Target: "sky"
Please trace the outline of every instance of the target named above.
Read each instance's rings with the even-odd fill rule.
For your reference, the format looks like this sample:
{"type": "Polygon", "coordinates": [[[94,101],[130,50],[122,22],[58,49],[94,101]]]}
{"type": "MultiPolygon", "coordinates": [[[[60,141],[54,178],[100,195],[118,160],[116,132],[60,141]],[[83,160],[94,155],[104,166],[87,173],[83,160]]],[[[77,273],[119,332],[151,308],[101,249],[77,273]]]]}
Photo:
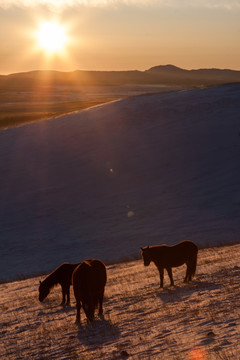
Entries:
{"type": "Polygon", "coordinates": [[[240,70],[240,0],[64,0],[0,0],[0,74],[6,74],[25,71],[50,69],[63,71],[84,70],[145,70],[157,65],[172,64],[186,69],[209,68],[226,68],[240,70]],[[52,24],[60,30],[52,35],[52,27],[48,27],[45,31],[45,35],[41,35],[41,29],[45,23],[52,24]]]}

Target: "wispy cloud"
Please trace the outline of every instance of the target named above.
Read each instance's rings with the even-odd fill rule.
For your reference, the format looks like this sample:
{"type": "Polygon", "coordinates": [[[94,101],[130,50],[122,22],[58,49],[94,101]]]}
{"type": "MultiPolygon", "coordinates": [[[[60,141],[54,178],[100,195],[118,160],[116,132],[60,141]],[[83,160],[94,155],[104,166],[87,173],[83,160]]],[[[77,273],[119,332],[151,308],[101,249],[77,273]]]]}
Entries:
{"type": "Polygon", "coordinates": [[[240,8],[240,0],[174,0],[57,0],[59,1],[53,0],[0,0],[0,8],[8,8],[14,6],[21,7],[25,7],[46,6],[52,8],[57,8],[59,9],[69,7],[79,6],[94,7],[117,6],[123,5],[144,6],[172,7],[181,8],[181,7],[218,8],[223,8],[227,9],[240,8]]]}

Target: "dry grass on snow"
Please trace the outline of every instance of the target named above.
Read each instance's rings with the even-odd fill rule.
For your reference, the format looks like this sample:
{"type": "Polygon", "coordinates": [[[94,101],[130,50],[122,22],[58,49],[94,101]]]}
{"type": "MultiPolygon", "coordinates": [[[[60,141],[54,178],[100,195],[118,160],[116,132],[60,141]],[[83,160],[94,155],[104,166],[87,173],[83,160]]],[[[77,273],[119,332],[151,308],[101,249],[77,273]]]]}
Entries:
{"type": "Polygon", "coordinates": [[[5,359],[56,359],[60,360],[75,359],[136,359],[213,360],[240,359],[240,348],[239,339],[240,292],[239,288],[240,272],[239,260],[240,254],[240,245],[200,250],[196,277],[191,284],[183,284],[185,266],[174,269],[175,287],[169,287],[169,279],[165,274],[164,289],[159,289],[159,278],[157,270],[153,264],[145,269],[141,260],[132,262],[108,266],[108,282],[106,287],[104,307],[104,319],[97,318],[92,324],[88,324],[83,314],[81,327],[75,323],[75,300],[71,291],[71,306],[63,308],[59,305],[61,300],[60,286],[54,289],[44,303],[38,302],[38,287],[39,277],[0,285],[1,293],[0,305],[1,313],[1,343],[0,358],[5,359]]]}

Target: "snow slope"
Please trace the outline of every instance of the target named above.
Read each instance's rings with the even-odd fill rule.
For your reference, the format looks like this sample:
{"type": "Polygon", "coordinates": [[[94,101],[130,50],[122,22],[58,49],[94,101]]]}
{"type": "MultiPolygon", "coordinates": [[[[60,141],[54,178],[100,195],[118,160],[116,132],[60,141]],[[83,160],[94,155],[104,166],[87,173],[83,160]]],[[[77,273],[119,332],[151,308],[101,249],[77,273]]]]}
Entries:
{"type": "Polygon", "coordinates": [[[42,359],[61,360],[94,360],[98,359],[109,360],[119,359],[140,360],[156,359],[167,360],[240,360],[239,332],[240,328],[240,292],[239,288],[240,272],[239,262],[240,244],[231,246],[205,249],[199,250],[197,273],[192,283],[184,284],[185,266],[173,269],[175,287],[169,287],[169,278],[165,275],[164,289],[159,289],[159,277],[156,267],[152,264],[145,269],[142,260],[107,267],[108,277],[105,294],[103,320],[96,316],[96,320],[91,324],[87,324],[83,313],[81,326],[75,324],[76,313],[75,301],[71,287],[71,306],[63,308],[59,305],[61,301],[61,291],[59,286],[53,289],[43,304],[38,301],[38,290],[39,278],[28,279],[23,281],[1,284],[0,289],[1,294],[0,301],[1,317],[0,332],[1,340],[0,355],[1,359],[16,360],[42,359]]]}
{"type": "Polygon", "coordinates": [[[133,97],[57,118],[0,131],[0,280],[14,279],[18,275],[27,275],[51,270],[64,261],[77,262],[90,257],[97,257],[109,263],[122,259],[132,259],[139,255],[139,247],[151,244],[172,244],[185,239],[191,239],[201,246],[239,241],[240,209],[240,100],[240,85],[235,84],[209,88],[133,97]]]}

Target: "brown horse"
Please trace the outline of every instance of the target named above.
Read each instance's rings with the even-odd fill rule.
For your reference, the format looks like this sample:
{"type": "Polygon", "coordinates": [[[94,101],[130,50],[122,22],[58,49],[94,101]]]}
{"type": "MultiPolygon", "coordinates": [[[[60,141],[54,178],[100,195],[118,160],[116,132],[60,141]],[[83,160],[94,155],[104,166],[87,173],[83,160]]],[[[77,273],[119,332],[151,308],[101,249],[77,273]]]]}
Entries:
{"type": "Polygon", "coordinates": [[[62,288],[62,300],[61,305],[65,305],[66,299],[66,295],[67,297],[67,304],[71,303],[70,302],[70,287],[72,278],[72,274],[74,270],[79,264],[75,264],[63,263],[51,273],[42,281],[40,281],[39,292],[39,301],[42,302],[48,295],[50,291],[55,285],[60,284],[62,288]]]}
{"type": "Polygon", "coordinates": [[[195,275],[197,262],[197,257],[198,249],[197,245],[190,241],[184,241],[172,246],[163,245],[153,246],[141,248],[142,255],[145,267],[149,265],[152,260],[158,269],[160,277],[160,287],[163,287],[164,269],[166,269],[168,273],[170,279],[171,285],[175,285],[174,284],[172,273],[172,267],[178,267],[184,264],[188,265],[187,266],[186,275],[184,281],[185,282],[191,281],[193,276],[195,275]]]}
{"type": "Polygon", "coordinates": [[[104,293],[104,289],[106,284],[107,278],[106,269],[105,265],[101,261],[94,259],[90,259],[82,262],[74,271],[72,276],[72,280],[74,293],[76,300],[76,305],[77,311],[76,322],[79,323],[80,321],[80,311],[82,306],[88,320],[93,322],[95,310],[99,304],[99,314],[101,315],[103,312],[102,306],[104,293]]]}

